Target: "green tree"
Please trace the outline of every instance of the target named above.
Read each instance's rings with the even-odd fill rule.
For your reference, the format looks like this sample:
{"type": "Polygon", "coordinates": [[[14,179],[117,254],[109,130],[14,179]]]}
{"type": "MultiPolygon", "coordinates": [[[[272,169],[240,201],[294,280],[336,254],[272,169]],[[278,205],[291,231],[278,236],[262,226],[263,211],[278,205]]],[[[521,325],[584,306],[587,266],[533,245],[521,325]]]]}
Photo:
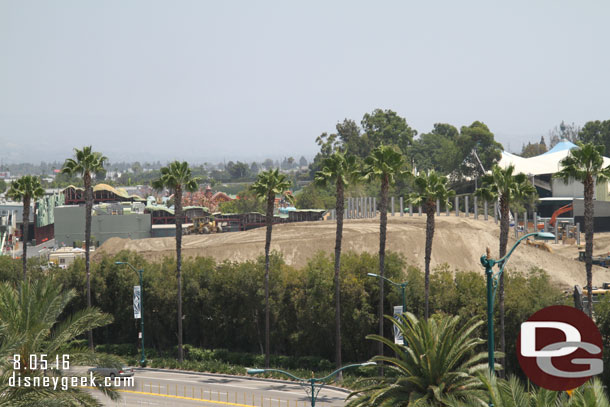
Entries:
{"type": "MultiPolygon", "coordinates": [[[[64,355],[69,355],[69,365],[103,365],[121,367],[121,362],[118,358],[85,350],[74,345],[73,341],[85,332],[109,324],[113,317],[94,308],[87,308],[67,316],[60,320],[67,306],[76,295],[75,290],[65,290],[50,277],[45,277],[37,280],[18,282],[19,290],[13,284],[5,282],[0,284],[0,354],[1,358],[0,367],[0,405],[25,407],[34,405],[57,406],[99,406],[99,402],[89,393],[82,388],[69,386],[67,390],[55,391],[51,388],[34,386],[29,387],[9,386],[9,377],[13,374],[18,374],[23,379],[36,377],[40,378],[52,370],[55,377],[70,375],[66,370],[52,368],[57,356],[61,362],[64,355]],[[48,370],[27,368],[31,355],[46,354],[48,370]],[[19,355],[18,368],[11,359],[18,359],[13,355],[19,355]]],[[[98,389],[114,400],[118,400],[119,394],[112,388],[98,385],[98,389]]]]}
{"type": "Polygon", "coordinates": [[[316,185],[312,182],[299,191],[295,196],[296,200],[295,205],[298,209],[331,209],[335,203],[335,197],[330,188],[323,188],[316,185]]]}
{"type": "MultiPolygon", "coordinates": [[[[561,170],[552,176],[562,179],[566,184],[572,181],[582,182],[584,186],[584,204],[585,208],[584,215],[585,245],[585,264],[587,279],[588,298],[589,304],[592,304],[592,260],[594,229],[593,224],[594,208],[593,203],[595,183],[607,181],[610,177],[610,167],[604,168],[603,158],[604,146],[591,143],[585,143],[577,142],[578,148],[572,149],[566,157],[560,161],[561,170]]],[[[592,306],[589,306],[589,317],[592,317],[592,306]]]]}
{"type": "Polygon", "coordinates": [[[182,258],[181,254],[182,232],[183,215],[182,206],[182,195],[184,191],[193,192],[198,189],[198,178],[192,176],[191,171],[187,162],[173,161],[166,167],[161,168],[161,177],[153,181],[152,186],[157,190],[163,190],[167,188],[173,193],[174,197],[176,232],[176,265],[177,287],[177,307],[178,335],[178,360],[181,364],[183,360],[183,352],[182,311],[182,279],[181,272],[182,258]]]}
{"type": "Polygon", "coordinates": [[[532,143],[528,142],[528,144],[523,146],[521,151],[520,156],[525,158],[537,156],[542,154],[547,151],[546,145],[544,143],[544,138],[541,143],[532,143]]]}
{"type": "Polygon", "coordinates": [[[299,160],[299,166],[301,167],[305,167],[309,164],[308,163],[307,159],[303,156],[301,156],[299,160]]]}
{"type": "MultiPolygon", "coordinates": [[[[105,161],[108,159],[99,152],[94,152],[91,146],[86,146],[81,150],[74,148],[75,154],[75,159],[70,158],[66,160],[62,168],[61,172],[72,176],[77,175],[81,176],[84,182],[85,196],[85,254],[87,283],[87,306],[91,307],[90,265],[91,227],[91,221],[93,201],[92,174],[102,171],[105,161]]],[[[93,352],[93,336],[92,331],[88,331],[89,349],[93,352]]]]}
{"type": "Polygon", "coordinates": [[[286,193],[290,186],[290,182],[284,174],[280,174],[278,169],[261,172],[258,176],[257,180],[250,188],[261,198],[265,200],[266,204],[266,229],[265,252],[265,367],[269,367],[270,349],[270,319],[269,296],[269,255],[272,233],[274,209],[276,195],[282,195],[286,193]]]}
{"type": "Polygon", "coordinates": [[[573,123],[568,124],[562,121],[559,125],[550,130],[548,135],[550,142],[550,147],[553,147],[562,140],[566,140],[574,143],[579,140],[579,136],[581,128],[573,123]]]}
{"type": "Polygon", "coordinates": [[[22,256],[23,278],[26,281],[27,265],[27,247],[29,227],[30,206],[32,201],[35,201],[43,196],[44,196],[44,190],[41,185],[40,178],[30,175],[26,175],[12,182],[7,195],[13,199],[18,200],[23,202],[23,249],[22,256]]]}
{"type": "MultiPolygon", "coordinates": [[[[380,145],[372,151],[370,155],[366,158],[362,173],[363,180],[367,182],[381,181],[380,200],[380,233],[379,256],[379,274],[382,278],[379,279],[380,292],[379,305],[379,334],[383,337],[383,328],[384,278],[385,249],[386,243],[387,221],[388,195],[390,186],[394,185],[397,179],[406,174],[404,156],[392,147],[384,145],[380,145]]],[[[380,342],[379,347],[379,354],[383,356],[383,346],[380,342]]]]}
{"type": "Polygon", "coordinates": [[[2,179],[0,179],[0,194],[4,193],[7,189],[7,185],[6,182],[2,179]]]}
{"type": "Polygon", "coordinates": [[[457,170],[464,158],[457,142],[459,135],[459,131],[453,126],[448,124],[436,123],[434,129],[429,133],[422,134],[413,143],[409,151],[409,156],[412,157],[418,170],[422,170],[426,171],[432,169],[444,174],[449,174],[457,170]]]}
{"type": "Polygon", "coordinates": [[[488,171],[501,157],[502,145],[494,140],[494,135],[484,123],[476,121],[469,126],[463,126],[460,131],[460,135],[457,139],[457,143],[461,150],[461,154],[463,161],[459,168],[459,175],[464,176],[477,176],[483,174],[478,162],[472,151],[475,150],[484,168],[488,171]]]}
{"type": "MultiPolygon", "coordinates": [[[[522,202],[536,195],[536,190],[527,178],[525,174],[521,173],[514,175],[514,166],[511,165],[503,169],[495,164],[491,169],[491,173],[486,175],[482,178],[483,186],[477,191],[477,195],[488,201],[498,199],[500,203],[500,224],[499,257],[501,258],[506,254],[510,224],[510,207],[511,203],[515,203],[522,202]]],[[[505,324],[504,301],[504,272],[500,277],[499,288],[498,292],[500,316],[500,338],[501,352],[505,354],[505,324]]]]}
{"type": "Polygon", "coordinates": [[[274,166],[273,160],[269,158],[268,158],[263,161],[262,165],[265,170],[269,170],[273,168],[274,166]]]}
{"type": "Polygon", "coordinates": [[[243,213],[256,212],[263,213],[265,210],[265,206],[252,190],[245,189],[237,194],[238,199],[220,203],[219,210],[224,213],[243,213]]]}
{"type": "MultiPolygon", "coordinates": [[[[396,112],[389,110],[376,109],[371,113],[365,114],[361,123],[364,134],[362,140],[366,145],[366,150],[361,151],[363,158],[368,155],[372,151],[374,147],[381,145],[388,145],[397,147],[401,153],[406,154],[408,149],[417,133],[417,131],[411,128],[407,123],[405,119],[399,116],[396,112]]],[[[346,148],[351,151],[349,143],[346,148]]]]}
{"type": "Polygon", "coordinates": [[[376,340],[392,349],[395,357],[377,355],[371,360],[389,363],[390,369],[396,373],[393,377],[365,379],[360,382],[366,386],[350,393],[348,407],[383,406],[405,407],[412,406],[445,406],[452,402],[466,403],[459,405],[485,406],[487,400],[481,381],[475,376],[476,372],[484,370],[487,365],[479,363],[487,357],[486,353],[475,353],[478,347],[486,342],[473,334],[482,323],[474,318],[464,322],[458,316],[434,316],[427,321],[417,319],[412,313],[406,313],[398,319],[387,317],[403,335],[406,346],[394,344],[394,341],[377,335],[370,335],[366,338],[376,340]]]}
{"type": "Polygon", "coordinates": [[[335,305],[335,360],[337,368],[341,367],[342,363],[341,342],[341,306],[340,273],[342,241],[344,210],[344,204],[345,200],[344,193],[346,186],[356,180],[358,175],[358,165],[357,167],[355,156],[336,152],[328,158],[324,160],[322,170],[316,173],[315,183],[323,187],[334,184],[336,191],[336,231],[335,248],[334,271],[335,305]]]}
{"type": "Polygon", "coordinates": [[[231,160],[227,165],[226,171],[227,170],[232,180],[240,180],[248,177],[250,169],[247,163],[242,162],[238,161],[234,164],[231,160]]]}
{"type": "Polygon", "coordinates": [[[578,136],[580,140],[584,143],[590,143],[598,145],[603,145],[605,148],[604,152],[610,151],[610,120],[606,120],[602,121],[597,120],[587,122],[579,132],[578,136]]]}
{"type": "Polygon", "coordinates": [[[415,205],[419,205],[423,204],[427,219],[426,224],[425,264],[425,319],[428,320],[429,310],[429,300],[430,266],[433,239],[435,228],[435,213],[437,209],[437,200],[449,206],[449,199],[455,195],[455,192],[447,188],[448,179],[432,170],[428,173],[420,173],[414,180],[414,187],[415,191],[410,195],[409,200],[415,205]]]}

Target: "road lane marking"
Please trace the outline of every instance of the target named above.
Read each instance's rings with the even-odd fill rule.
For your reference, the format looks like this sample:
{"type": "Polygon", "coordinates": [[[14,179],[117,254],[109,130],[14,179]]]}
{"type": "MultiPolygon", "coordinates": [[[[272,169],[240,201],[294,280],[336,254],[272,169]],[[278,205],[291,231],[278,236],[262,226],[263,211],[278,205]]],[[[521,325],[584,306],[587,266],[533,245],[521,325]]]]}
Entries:
{"type": "MultiPolygon", "coordinates": [[[[153,393],[138,391],[130,390],[116,389],[116,391],[121,392],[141,395],[163,397],[173,399],[179,399],[193,401],[204,402],[214,404],[227,405],[231,406],[244,407],[256,407],[258,406],[230,402],[226,402],[215,400],[202,399],[191,397],[171,395],[167,395],[158,393],[153,393]]],[[[87,386],[83,388],[94,389],[96,388],[87,386]]]]}

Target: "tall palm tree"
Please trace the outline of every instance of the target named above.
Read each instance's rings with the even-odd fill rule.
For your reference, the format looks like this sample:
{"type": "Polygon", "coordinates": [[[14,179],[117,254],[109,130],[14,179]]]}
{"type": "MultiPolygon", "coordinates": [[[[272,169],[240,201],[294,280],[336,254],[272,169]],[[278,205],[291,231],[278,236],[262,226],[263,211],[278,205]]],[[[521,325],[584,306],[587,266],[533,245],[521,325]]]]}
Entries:
{"type": "Polygon", "coordinates": [[[183,363],[183,343],[182,320],[182,290],[181,267],[182,260],[181,253],[183,215],[182,208],[182,197],[184,191],[193,192],[197,190],[199,178],[193,177],[187,162],[173,161],[166,167],[162,167],[160,171],[161,175],[159,179],[153,181],[152,186],[157,190],[163,190],[167,188],[174,194],[174,205],[176,232],[176,264],[177,286],[177,312],[178,334],[178,362],[183,363]]]}
{"type": "Polygon", "coordinates": [[[425,264],[425,318],[427,321],[429,314],[429,287],[430,265],[433,239],[435,228],[435,213],[437,209],[436,204],[437,200],[449,206],[449,199],[455,195],[455,191],[447,189],[448,179],[432,170],[428,173],[420,173],[414,180],[415,191],[409,196],[409,200],[412,204],[417,205],[423,204],[427,219],[426,224],[425,264]]]}
{"type": "Polygon", "coordinates": [[[593,202],[595,182],[600,182],[607,181],[610,177],[610,166],[604,168],[603,160],[604,146],[590,143],[585,144],[577,142],[578,148],[571,149],[568,155],[560,163],[562,169],[553,176],[562,179],[566,184],[571,181],[578,181],[584,183],[584,204],[585,256],[585,264],[587,280],[588,300],[589,307],[588,309],[589,317],[592,317],[592,257],[594,230],[593,225],[594,209],[593,202]]]}
{"type": "MultiPolygon", "coordinates": [[[[482,177],[482,187],[477,190],[477,195],[488,201],[492,200],[499,199],[500,203],[500,229],[499,252],[500,259],[506,254],[510,224],[510,204],[515,203],[522,202],[536,195],[536,190],[523,173],[514,174],[514,166],[511,165],[504,169],[495,164],[491,170],[491,174],[487,174],[482,177]]],[[[498,295],[499,300],[500,322],[500,350],[504,355],[505,351],[504,281],[504,273],[500,277],[498,295]]]]}
{"type": "Polygon", "coordinates": [[[392,349],[396,353],[394,357],[378,355],[371,360],[386,363],[396,374],[388,377],[364,379],[359,382],[363,387],[351,393],[347,399],[355,398],[346,405],[350,407],[387,406],[399,407],[416,406],[445,406],[451,401],[460,401],[460,405],[477,406],[486,406],[487,398],[482,383],[476,376],[477,372],[486,369],[485,360],[487,356],[484,352],[476,353],[478,347],[486,341],[474,336],[474,332],[483,323],[475,318],[463,322],[458,316],[435,316],[427,320],[419,320],[411,313],[402,314],[398,319],[387,317],[403,335],[408,346],[395,344],[394,341],[378,335],[370,335],[366,338],[376,340],[392,349]]]}
{"type": "Polygon", "coordinates": [[[41,185],[40,178],[29,175],[25,175],[11,183],[10,189],[8,190],[7,195],[13,199],[23,201],[23,248],[22,255],[23,275],[23,279],[26,280],[27,252],[27,247],[29,227],[30,205],[33,199],[35,201],[43,196],[44,196],[44,190],[41,185]]]}
{"type": "MultiPolygon", "coordinates": [[[[87,306],[91,307],[90,265],[91,226],[93,198],[92,175],[103,170],[105,161],[108,159],[99,152],[94,152],[91,146],[86,146],[81,150],[74,148],[75,154],[75,159],[70,158],[65,161],[62,169],[62,173],[82,176],[84,184],[85,192],[85,250],[86,272],[87,296],[87,306]]],[[[93,352],[93,338],[92,331],[88,331],[89,348],[93,352]]]]}
{"type": "MultiPolygon", "coordinates": [[[[30,387],[9,386],[8,378],[16,372],[23,378],[44,376],[46,371],[29,367],[30,355],[38,355],[38,365],[41,366],[41,355],[46,354],[47,365],[46,376],[52,371],[54,376],[72,376],[69,372],[63,369],[64,355],[69,355],[69,365],[104,365],[112,367],[119,367],[123,364],[119,358],[101,353],[95,353],[70,344],[79,336],[88,330],[107,325],[112,322],[112,316],[101,312],[94,308],[86,308],[59,320],[66,307],[76,295],[75,290],[65,290],[51,277],[46,277],[33,281],[25,281],[20,283],[18,288],[6,282],[0,284],[0,363],[0,406],[30,406],[34,405],[57,406],[99,406],[99,401],[81,387],[69,387],[65,390],[34,386],[30,387]],[[54,369],[58,360],[60,364],[59,369],[54,369]]],[[[118,399],[119,395],[113,388],[97,387],[113,400],[118,399]]]]}
{"type": "Polygon", "coordinates": [[[358,167],[354,156],[345,154],[340,152],[336,152],[323,161],[321,170],[316,173],[315,178],[315,183],[320,186],[327,186],[333,183],[336,189],[336,223],[337,221],[336,231],[334,269],[335,303],[335,335],[336,365],[338,369],[342,364],[341,343],[341,333],[340,280],[340,271],[342,240],[344,211],[344,192],[346,187],[353,181],[357,179],[358,172],[358,167]]]}
{"type": "MultiPolygon", "coordinates": [[[[380,292],[378,316],[379,320],[379,335],[383,337],[384,317],[383,319],[384,289],[385,252],[386,240],[388,197],[389,189],[395,182],[397,178],[404,175],[405,160],[403,155],[390,146],[380,145],[374,149],[368,157],[366,157],[362,174],[363,180],[369,182],[377,180],[381,182],[380,201],[380,233],[379,256],[379,275],[383,278],[379,278],[380,292]]],[[[383,356],[383,344],[379,343],[379,354],[383,356]]]]}
{"type": "Polygon", "coordinates": [[[258,197],[266,201],[266,229],[265,252],[265,353],[265,367],[269,368],[270,354],[270,320],[269,297],[269,255],[272,233],[274,209],[276,196],[285,194],[290,189],[290,182],[284,174],[280,174],[278,169],[273,169],[259,173],[256,181],[251,187],[258,197]]]}

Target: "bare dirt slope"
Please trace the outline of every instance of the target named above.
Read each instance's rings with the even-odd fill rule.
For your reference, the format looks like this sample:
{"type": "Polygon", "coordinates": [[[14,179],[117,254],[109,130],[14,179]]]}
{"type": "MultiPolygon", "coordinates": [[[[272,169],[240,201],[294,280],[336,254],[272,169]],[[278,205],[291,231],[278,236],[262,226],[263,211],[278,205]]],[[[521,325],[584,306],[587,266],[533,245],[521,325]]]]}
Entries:
{"type": "MultiPolygon", "coordinates": [[[[437,217],[432,256],[432,266],[448,263],[454,268],[462,270],[483,270],[479,260],[489,246],[493,257],[498,255],[499,226],[492,221],[475,220],[470,218],[441,215],[437,217]]],[[[271,249],[282,252],[287,263],[300,267],[318,251],[333,253],[336,223],[331,221],[286,224],[274,226],[271,249]]],[[[207,235],[191,235],[183,237],[183,253],[184,257],[210,256],[218,260],[242,261],[255,258],[264,253],[265,227],[249,231],[207,235]]],[[[586,283],[584,264],[575,260],[578,255],[577,248],[551,244],[554,254],[522,244],[511,257],[508,269],[527,271],[531,266],[537,266],[549,272],[555,282],[566,287],[586,283]]],[[[417,216],[389,217],[387,250],[403,253],[408,263],[424,268],[425,216],[417,216]]],[[[166,256],[173,256],[175,252],[175,238],[160,238],[136,240],[113,238],[105,242],[96,252],[95,256],[99,258],[103,253],[114,254],[122,250],[131,250],[139,253],[149,259],[158,260],[166,256]]],[[[344,224],[343,250],[348,251],[377,253],[378,249],[379,218],[370,220],[347,220],[344,224]]],[[[595,253],[610,250],[610,234],[596,235],[595,253]]],[[[593,283],[610,282],[610,269],[594,267],[593,283]]],[[[510,236],[509,247],[514,243],[514,236],[510,236]]]]}

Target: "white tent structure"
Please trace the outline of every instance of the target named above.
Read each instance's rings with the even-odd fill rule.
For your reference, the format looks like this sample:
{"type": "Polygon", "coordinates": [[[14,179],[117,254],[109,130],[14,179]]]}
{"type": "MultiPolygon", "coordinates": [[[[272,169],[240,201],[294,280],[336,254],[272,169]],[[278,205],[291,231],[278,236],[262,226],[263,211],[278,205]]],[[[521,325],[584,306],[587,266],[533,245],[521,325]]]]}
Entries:
{"type": "MultiPolygon", "coordinates": [[[[499,162],[500,167],[505,168],[512,164],[515,166],[515,173],[521,172],[528,175],[534,175],[553,174],[561,170],[560,161],[566,157],[572,148],[578,148],[576,145],[566,140],[563,140],[546,153],[534,157],[524,158],[518,156],[507,152],[502,152],[502,156],[499,162]]],[[[604,157],[604,166],[610,165],[610,158],[604,157]]]]}
{"type": "MultiPolygon", "coordinates": [[[[583,184],[579,182],[571,182],[567,185],[561,180],[551,178],[553,174],[561,170],[560,162],[567,156],[572,148],[579,148],[576,145],[566,140],[562,140],[550,150],[543,154],[534,157],[524,158],[504,151],[498,164],[500,167],[505,168],[512,164],[515,168],[515,173],[524,173],[530,177],[535,186],[548,190],[552,197],[581,198],[584,196],[583,184]]],[[[606,201],[610,200],[608,188],[608,183],[596,185],[596,199],[606,201]]],[[[603,157],[604,167],[610,165],[610,158],[603,157]]]]}

